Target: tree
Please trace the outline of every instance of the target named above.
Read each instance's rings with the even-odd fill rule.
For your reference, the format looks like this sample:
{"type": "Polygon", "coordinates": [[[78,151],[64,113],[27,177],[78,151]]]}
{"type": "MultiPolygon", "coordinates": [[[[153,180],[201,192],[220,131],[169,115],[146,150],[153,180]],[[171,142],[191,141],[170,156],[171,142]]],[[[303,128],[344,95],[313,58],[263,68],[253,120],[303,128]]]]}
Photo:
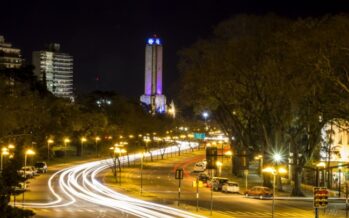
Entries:
{"type": "MultiPolygon", "coordinates": [[[[234,166],[238,166],[241,158],[247,158],[241,154],[262,152],[267,163],[272,163],[271,154],[275,151],[282,151],[293,154],[294,195],[302,195],[300,184],[303,167],[308,163],[321,140],[321,130],[327,121],[344,116],[348,111],[347,97],[333,88],[333,82],[337,82],[338,86],[343,86],[338,79],[333,79],[332,74],[342,75],[340,70],[345,66],[335,58],[340,58],[344,45],[349,43],[340,36],[343,31],[345,36],[348,19],[342,16],[326,17],[318,19],[289,20],[272,15],[262,16],[252,16],[240,15],[218,25],[212,38],[207,40],[201,40],[189,48],[182,51],[179,68],[182,73],[182,100],[197,111],[208,108],[213,112],[214,118],[231,140],[232,136],[237,140],[232,142],[233,148],[237,153],[234,166]],[[327,54],[331,55],[331,74],[328,73],[327,54]],[[333,96],[341,96],[340,100],[333,100],[333,96]]],[[[269,179],[265,178],[264,183],[268,184],[269,179]]],[[[235,173],[242,168],[236,167],[235,173]]]]}

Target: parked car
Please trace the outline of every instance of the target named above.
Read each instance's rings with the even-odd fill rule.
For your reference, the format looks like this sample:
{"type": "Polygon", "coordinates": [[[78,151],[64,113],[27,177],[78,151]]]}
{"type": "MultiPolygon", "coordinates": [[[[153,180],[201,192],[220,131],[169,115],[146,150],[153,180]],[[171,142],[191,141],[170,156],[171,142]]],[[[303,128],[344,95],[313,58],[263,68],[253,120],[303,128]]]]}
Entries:
{"type": "Polygon", "coordinates": [[[33,176],[37,176],[38,175],[38,171],[34,166],[30,166],[32,170],[33,174],[33,176]]]}
{"type": "Polygon", "coordinates": [[[46,162],[36,162],[34,166],[35,166],[35,167],[39,173],[46,173],[48,168],[46,162]]]}
{"type": "Polygon", "coordinates": [[[19,184],[18,182],[18,186],[12,186],[13,191],[17,194],[24,193],[22,192],[26,191],[27,187],[24,182],[20,182],[19,184]]]}
{"type": "Polygon", "coordinates": [[[18,172],[22,177],[26,178],[30,178],[34,177],[34,173],[33,170],[31,166],[25,166],[27,167],[22,167],[18,172]]]}
{"type": "Polygon", "coordinates": [[[239,193],[240,189],[239,188],[239,184],[236,182],[228,181],[227,183],[223,184],[222,188],[222,192],[226,192],[229,193],[227,192],[234,193],[239,193]]]}
{"type": "Polygon", "coordinates": [[[194,169],[193,171],[196,172],[202,172],[206,170],[206,167],[204,163],[200,162],[199,162],[195,164],[194,169]]]}
{"type": "Polygon", "coordinates": [[[198,176],[199,181],[202,181],[204,184],[207,183],[210,178],[206,173],[200,173],[198,176]]]}
{"type": "Polygon", "coordinates": [[[210,188],[212,185],[212,189],[215,191],[220,191],[222,190],[222,186],[230,180],[228,178],[220,177],[213,177],[210,183],[210,187],[209,185],[210,188]]]}
{"type": "Polygon", "coordinates": [[[255,186],[249,189],[244,193],[246,197],[257,197],[261,199],[265,198],[269,198],[273,196],[273,193],[271,189],[267,187],[259,186],[255,186]]]}

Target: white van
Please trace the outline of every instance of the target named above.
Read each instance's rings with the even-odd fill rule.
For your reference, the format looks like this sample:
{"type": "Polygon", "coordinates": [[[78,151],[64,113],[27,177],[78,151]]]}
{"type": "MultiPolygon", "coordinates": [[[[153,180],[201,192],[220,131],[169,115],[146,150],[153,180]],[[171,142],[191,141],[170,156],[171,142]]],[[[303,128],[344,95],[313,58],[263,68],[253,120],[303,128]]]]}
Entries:
{"type": "Polygon", "coordinates": [[[200,162],[199,162],[195,164],[194,169],[193,171],[196,172],[202,172],[206,170],[206,165],[204,163],[200,162]]]}

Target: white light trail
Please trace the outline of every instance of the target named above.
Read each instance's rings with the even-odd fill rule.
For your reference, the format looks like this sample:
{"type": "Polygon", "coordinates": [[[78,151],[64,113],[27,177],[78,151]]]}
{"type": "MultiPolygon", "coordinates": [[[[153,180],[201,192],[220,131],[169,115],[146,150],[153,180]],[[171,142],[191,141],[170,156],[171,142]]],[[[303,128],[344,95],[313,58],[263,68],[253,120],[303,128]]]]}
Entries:
{"type": "MultiPolygon", "coordinates": [[[[109,159],[87,163],[61,170],[53,174],[50,178],[48,182],[49,189],[56,199],[54,201],[46,203],[24,203],[24,207],[39,208],[51,208],[68,206],[74,204],[79,200],[83,200],[95,204],[108,207],[117,210],[139,217],[154,218],[158,217],[165,218],[179,217],[188,218],[202,218],[202,216],[185,211],[155,203],[145,201],[127,196],[109,188],[99,182],[96,177],[100,172],[110,167],[111,161],[110,159],[109,159]],[[58,187],[54,188],[53,183],[53,179],[58,179],[58,187]]],[[[178,152],[179,149],[184,150],[190,149],[198,146],[197,143],[181,141],[177,141],[179,146],[166,147],[165,151],[162,149],[152,151],[152,155],[159,155],[162,153],[178,152]]],[[[140,159],[142,154],[129,155],[129,161],[134,161],[140,159]]],[[[127,158],[125,156],[121,158],[121,163],[127,163],[127,158]]],[[[149,157],[149,152],[143,155],[149,157]]]]}

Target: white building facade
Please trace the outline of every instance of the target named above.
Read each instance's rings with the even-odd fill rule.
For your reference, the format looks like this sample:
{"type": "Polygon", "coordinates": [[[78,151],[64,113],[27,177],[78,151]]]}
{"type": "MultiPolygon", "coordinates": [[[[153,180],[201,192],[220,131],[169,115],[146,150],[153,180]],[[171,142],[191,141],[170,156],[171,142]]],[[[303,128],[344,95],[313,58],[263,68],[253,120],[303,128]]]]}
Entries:
{"type": "Polygon", "coordinates": [[[34,72],[38,79],[43,82],[49,91],[58,97],[67,98],[74,102],[73,83],[73,58],[70,54],[60,52],[60,45],[55,43],[54,44],[50,44],[47,50],[37,51],[33,51],[33,59],[32,61],[35,68],[34,72]]]}
{"type": "Polygon", "coordinates": [[[0,68],[13,69],[17,69],[21,67],[22,65],[23,60],[21,54],[21,50],[17,48],[12,47],[12,44],[7,42],[5,42],[5,38],[1,35],[0,36],[0,68]]]}

